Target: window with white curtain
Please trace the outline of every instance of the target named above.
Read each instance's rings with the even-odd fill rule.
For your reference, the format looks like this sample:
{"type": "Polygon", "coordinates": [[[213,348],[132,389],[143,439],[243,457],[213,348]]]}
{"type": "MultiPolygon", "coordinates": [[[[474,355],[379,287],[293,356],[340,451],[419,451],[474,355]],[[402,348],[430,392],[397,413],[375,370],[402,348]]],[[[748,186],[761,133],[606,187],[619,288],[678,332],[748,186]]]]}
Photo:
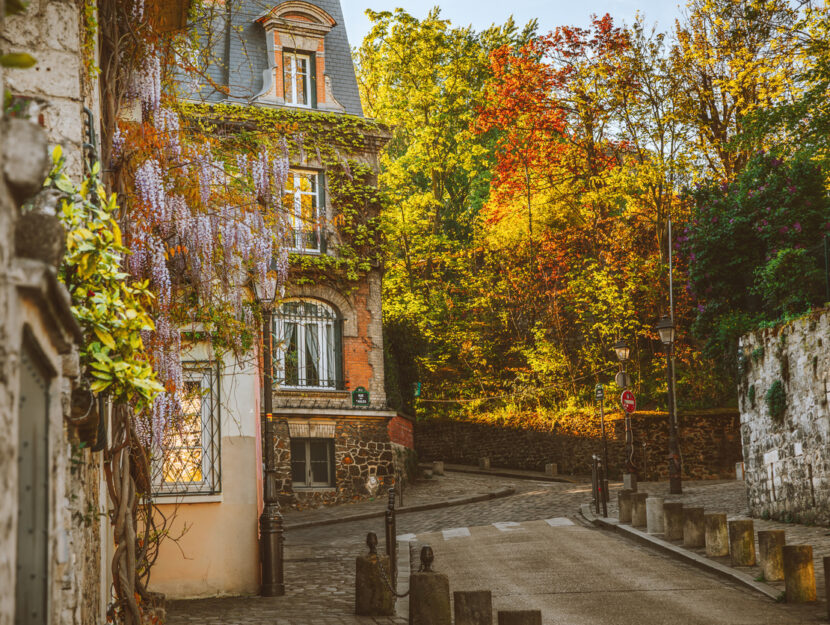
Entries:
{"type": "Polygon", "coordinates": [[[311,79],[310,56],[291,52],[283,52],[283,72],[284,100],[286,104],[294,106],[307,107],[311,106],[311,79]]]}
{"type": "Polygon", "coordinates": [[[332,307],[320,301],[293,299],[283,302],[274,316],[274,334],[276,339],[275,364],[275,383],[287,388],[314,388],[337,389],[342,388],[342,322],[332,307]]]}
{"type": "Polygon", "coordinates": [[[322,201],[321,174],[317,172],[291,169],[286,182],[282,205],[289,218],[290,228],[288,245],[292,251],[306,253],[324,252],[324,241],[322,237],[323,232],[320,224],[322,201]]]}

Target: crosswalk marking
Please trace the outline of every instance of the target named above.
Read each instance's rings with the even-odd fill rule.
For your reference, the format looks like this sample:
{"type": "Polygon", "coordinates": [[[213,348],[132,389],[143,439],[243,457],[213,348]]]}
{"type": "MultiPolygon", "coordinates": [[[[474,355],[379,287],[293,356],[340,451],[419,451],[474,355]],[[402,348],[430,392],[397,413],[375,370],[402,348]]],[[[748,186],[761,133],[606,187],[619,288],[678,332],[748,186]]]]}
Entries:
{"type": "Polygon", "coordinates": [[[470,530],[466,527],[461,527],[459,528],[454,528],[442,530],[444,540],[448,540],[452,538],[465,537],[470,537],[470,530]]]}
{"type": "Polygon", "coordinates": [[[411,542],[416,540],[416,534],[410,533],[406,533],[408,534],[403,534],[396,537],[397,541],[406,542],[411,542]]]}
{"type": "Polygon", "coordinates": [[[547,524],[553,527],[571,526],[576,525],[570,519],[563,517],[556,517],[558,518],[553,518],[545,520],[547,524]]]}
{"type": "Polygon", "coordinates": [[[522,531],[527,531],[521,525],[520,523],[507,521],[509,522],[498,522],[491,524],[499,530],[503,532],[522,531]]]}

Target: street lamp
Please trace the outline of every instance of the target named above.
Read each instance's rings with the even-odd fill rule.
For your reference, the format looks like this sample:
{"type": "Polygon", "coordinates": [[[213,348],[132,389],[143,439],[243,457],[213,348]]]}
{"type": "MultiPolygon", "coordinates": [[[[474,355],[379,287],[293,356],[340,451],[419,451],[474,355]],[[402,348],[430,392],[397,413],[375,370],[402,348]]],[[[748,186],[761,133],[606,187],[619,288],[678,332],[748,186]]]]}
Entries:
{"type": "MultiPolygon", "coordinates": [[[[626,471],[627,475],[624,475],[625,488],[631,488],[636,491],[634,472],[636,471],[633,461],[634,454],[633,437],[633,432],[630,413],[624,409],[626,451],[626,471]]],[[[630,348],[623,338],[615,342],[614,349],[621,366],[620,378],[624,385],[628,384],[628,378],[625,372],[625,363],[628,359],[630,354],[630,348]]]]}
{"type": "Polygon", "coordinates": [[[268,597],[285,595],[283,568],[283,521],[278,500],[275,451],[276,439],[276,423],[272,415],[273,371],[272,342],[273,310],[278,292],[278,282],[276,272],[271,269],[259,284],[253,279],[252,286],[256,297],[264,312],[263,329],[263,378],[264,396],[263,407],[265,415],[265,459],[264,508],[259,520],[260,532],[261,566],[261,595],[268,597]]]}
{"type": "Polygon", "coordinates": [[[676,410],[674,404],[672,365],[671,355],[675,338],[675,328],[673,320],[665,316],[656,324],[656,329],[666,350],[666,358],[669,428],[669,494],[682,494],[681,469],[678,441],[677,422],[676,410]]]}

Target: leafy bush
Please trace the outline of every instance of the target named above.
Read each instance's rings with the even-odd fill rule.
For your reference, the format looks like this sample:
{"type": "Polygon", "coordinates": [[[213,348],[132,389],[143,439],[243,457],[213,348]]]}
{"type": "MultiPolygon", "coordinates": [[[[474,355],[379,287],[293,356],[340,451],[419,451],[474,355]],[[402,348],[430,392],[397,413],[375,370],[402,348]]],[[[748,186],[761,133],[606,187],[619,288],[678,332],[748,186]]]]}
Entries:
{"type": "Polygon", "coordinates": [[[808,255],[805,249],[786,248],[778,251],[764,266],[756,269],[754,291],[762,298],[764,307],[772,310],[773,314],[782,315],[790,315],[799,313],[808,309],[811,303],[821,301],[823,282],[823,275],[814,258],[808,255]]]}
{"type": "Polygon", "coordinates": [[[786,409],[786,397],[783,384],[780,380],[775,380],[765,394],[765,400],[768,412],[770,416],[774,421],[779,422],[783,420],[784,413],[786,409]]]}

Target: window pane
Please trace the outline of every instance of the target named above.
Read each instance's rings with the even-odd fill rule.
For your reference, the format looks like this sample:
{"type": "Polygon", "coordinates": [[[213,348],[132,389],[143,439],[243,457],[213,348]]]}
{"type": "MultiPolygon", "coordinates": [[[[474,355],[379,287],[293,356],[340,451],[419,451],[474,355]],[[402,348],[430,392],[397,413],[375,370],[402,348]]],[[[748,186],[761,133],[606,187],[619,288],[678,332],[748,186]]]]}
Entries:
{"type": "Polygon", "coordinates": [[[295,485],[306,485],[306,459],[305,455],[306,447],[306,439],[296,439],[291,441],[290,446],[292,474],[292,480],[295,485]]]}
{"type": "Polygon", "coordinates": [[[201,382],[196,380],[188,380],[183,383],[182,418],[179,422],[171,424],[167,437],[166,451],[164,455],[162,471],[164,483],[190,483],[203,481],[202,466],[202,403],[203,399],[201,382]]]}
{"type": "Polygon", "coordinates": [[[310,447],[312,481],[316,484],[324,484],[328,485],[330,482],[330,468],[329,461],[330,455],[329,451],[331,444],[328,440],[310,440],[310,447]]]}
{"type": "Polygon", "coordinates": [[[283,80],[284,90],[284,98],[287,103],[295,103],[294,89],[293,85],[294,83],[292,74],[293,72],[294,58],[290,55],[284,55],[284,76],[283,80]]]}
{"type": "Polygon", "coordinates": [[[305,376],[307,385],[318,386],[320,382],[320,360],[319,339],[318,335],[319,331],[319,326],[315,323],[310,323],[305,326],[306,349],[305,360],[305,376]]]}
{"type": "Polygon", "coordinates": [[[285,330],[285,335],[284,339],[285,349],[285,383],[288,385],[299,385],[299,364],[298,341],[298,324],[287,322],[284,324],[285,330]]]}
{"type": "Polygon", "coordinates": [[[335,361],[334,330],[333,323],[330,322],[325,324],[326,336],[327,368],[326,372],[324,373],[326,380],[326,385],[333,387],[335,386],[335,361]]]}
{"type": "Polygon", "coordinates": [[[307,98],[308,96],[306,87],[308,78],[307,59],[302,57],[295,57],[296,67],[297,67],[296,78],[296,99],[293,101],[297,104],[307,104],[307,98]]]}

